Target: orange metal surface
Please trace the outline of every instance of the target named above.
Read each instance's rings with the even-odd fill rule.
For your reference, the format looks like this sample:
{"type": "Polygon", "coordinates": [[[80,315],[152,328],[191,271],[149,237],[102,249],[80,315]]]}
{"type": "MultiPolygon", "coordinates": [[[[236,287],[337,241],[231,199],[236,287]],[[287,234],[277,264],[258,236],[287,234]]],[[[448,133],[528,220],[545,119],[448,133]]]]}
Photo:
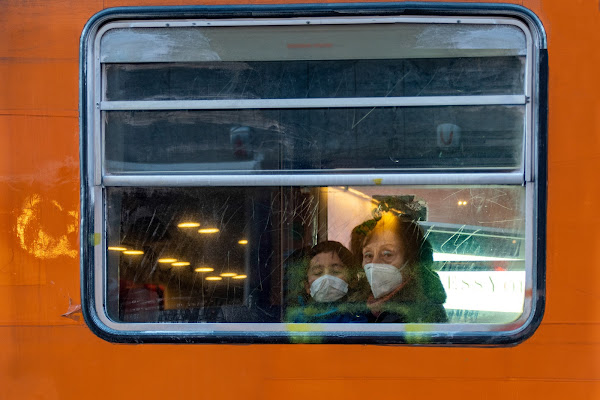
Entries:
{"type": "Polygon", "coordinates": [[[600,186],[597,179],[600,162],[600,52],[600,11],[597,1],[562,2],[535,0],[521,2],[539,16],[547,31],[550,66],[549,91],[549,154],[547,266],[547,294],[545,318],[536,333],[526,342],[511,348],[434,348],[403,346],[311,345],[115,345],[97,338],[86,326],[77,307],[80,303],[79,242],[79,187],[78,66],[79,38],[86,21],[103,8],[122,5],[193,4],[181,1],[0,1],[0,399],[138,398],[212,398],[265,399],[406,397],[456,399],[472,398],[499,399],[600,399],[600,251],[600,186]]]}

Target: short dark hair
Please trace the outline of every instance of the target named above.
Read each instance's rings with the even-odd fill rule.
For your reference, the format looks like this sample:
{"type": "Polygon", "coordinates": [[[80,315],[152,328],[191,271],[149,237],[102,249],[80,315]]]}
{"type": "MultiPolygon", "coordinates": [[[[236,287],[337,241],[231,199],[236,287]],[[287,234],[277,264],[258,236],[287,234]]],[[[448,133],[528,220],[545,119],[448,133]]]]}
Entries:
{"type": "Polygon", "coordinates": [[[317,255],[323,253],[332,253],[336,254],[347,268],[351,269],[355,269],[359,262],[354,256],[351,251],[347,249],[344,245],[336,241],[323,241],[309,249],[306,255],[309,260],[310,260],[317,255]]]}

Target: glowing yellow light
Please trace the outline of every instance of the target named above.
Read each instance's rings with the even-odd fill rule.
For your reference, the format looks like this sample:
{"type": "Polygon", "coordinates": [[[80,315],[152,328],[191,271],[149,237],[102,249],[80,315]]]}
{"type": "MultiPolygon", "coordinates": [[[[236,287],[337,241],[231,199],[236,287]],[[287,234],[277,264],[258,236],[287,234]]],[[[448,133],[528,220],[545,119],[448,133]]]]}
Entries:
{"type": "Polygon", "coordinates": [[[370,196],[369,196],[364,193],[352,188],[348,187],[341,187],[337,188],[331,188],[329,189],[334,189],[343,192],[347,192],[376,204],[379,204],[380,202],[370,196]]]}
{"type": "Polygon", "coordinates": [[[202,228],[204,229],[199,229],[198,232],[202,234],[210,234],[219,232],[219,229],[217,228],[202,228]]]}
{"type": "Polygon", "coordinates": [[[110,251],[126,251],[127,249],[128,248],[117,246],[109,246],[108,249],[110,251]]]}
{"type": "Polygon", "coordinates": [[[157,262],[162,263],[173,263],[177,261],[177,259],[173,258],[161,258],[157,260],[159,261],[157,262]]]}
{"type": "Polygon", "coordinates": [[[238,244],[244,245],[248,244],[248,240],[244,239],[240,240],[239,239],[238,244]]]}
{"type": "Polygon", "coordinates": [[[217,276],[211,276],[204,278],[209,281],[218,281],[222,280],[222,278],[217,276]]]}
{"type": "Polygon", "coordinates": [[[123,251],[123,254],[130,255],[140,255],[144,254],[144,252],[140,250],[127,250],[123,251]]]}
{"type": "Polygon", "coordinates": [[[214,268],[208,267],[199,267],[195,269],[195,272],[213,272],[214,270],[214,268]]]}
{"type": "Polygon", "coordinates": [[[176,267],[183,266],[189,266],[190,264],[190,262],[187,262],[182,261],[178,262],[175,262],[171,263],[171,265],[176,267]]]}
{"type": "Polygon", "coordinates": [[[224,272],[226,273],[221,273],[220,276],[225,277],[233,277],[237,275],[237,273],[229,272],[224,272]]]}
{"type": "Polygon", "coordinates": [[[200,223],[194,222],[182,222],[184,223],[179,223],[177,226],[180,228],[195,228],[200,226],[200,223]]]}
{"type": "Polygon", "coordinates": [[[246,279],[247,277],[247,275],[237,275],[233,277],[231,278],[233,279],[246,279]]]}

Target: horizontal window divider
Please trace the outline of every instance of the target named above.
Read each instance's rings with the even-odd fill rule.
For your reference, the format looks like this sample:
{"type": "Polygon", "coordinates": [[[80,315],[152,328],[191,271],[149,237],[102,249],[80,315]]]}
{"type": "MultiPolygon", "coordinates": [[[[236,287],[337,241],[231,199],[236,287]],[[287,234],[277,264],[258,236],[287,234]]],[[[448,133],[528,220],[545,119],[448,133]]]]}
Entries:
{"type": "Polygon", "coordinates": [[[116,175],[105,175],[102,182],[103,186],[162,186],[166,187],[193,186],[310,186],[345,186],[404,185],[408,186],[417,185],[524,185],[522,170],[511,172],[427,173],[332,174],[256,175],[241,174],[237,175],[116,175]]]}
{"type": "MultiPolygon", "coordinates": [[[[350,338],[357,337],[388,335],[396,337],[410,331],[407,327],[411,324],[397,323],[374,324],[354,323],[318,323],[319,330],[310,330],[305,328],[316,324],[302,323],[176,323],[171,322],[151,323],[122,323],[112,321],[98,309],[99,318],[108,328],[124,332],[159,334],[171,333],[176,334],[190,333],[200,335],[212,336],[218,333],[235,337],[253,337],[257,334],[270,334],[274,336],[292,337],[296,336],[309,337],[337,337],[342,336],[350,338]]],[[[436,324],[427,324],[428,332],[419,332],[423,337],[436,336],[436,332],[478,332],[490,336],[497,336],[506,335],[507,331],[498,332],[499,328],[510,329],[514,324],[502,324],[480,323],[469,324],[459,323],[440,323],[436,324]]]]}
{"type": "Polygon", "coordinates": [[[132,111],[155,110],[201,110],[224,109],[278,109],[301,108],[349,108],[372,107],[417,107],[440,106],[465,106],[488,105],[526,105],[526,95],[483,95],[481,96],[434,96],[412,97],[368,97],[346,98],[274,99],[239,99],[217,100],[180,100],[124,101],[102,101],[99,108],[104,111],[132,111]]]}

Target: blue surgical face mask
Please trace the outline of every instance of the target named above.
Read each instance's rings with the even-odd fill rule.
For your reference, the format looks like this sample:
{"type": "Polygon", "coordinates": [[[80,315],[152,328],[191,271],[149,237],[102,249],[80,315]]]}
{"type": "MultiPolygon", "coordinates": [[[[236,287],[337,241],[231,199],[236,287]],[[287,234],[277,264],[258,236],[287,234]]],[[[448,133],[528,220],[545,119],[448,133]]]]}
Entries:
{"type": "Polygon", "coordinates": [[[376,299],[384,296],[390,293],[400,286],[403,282],[402,270],[404,266],[399,269],[392,265],[388,264],[369,263],[364,266],[365,273],[373,294],[376,299]]]}
{"type": "Polygon", "coordinates": [[[310,287],[310,295],[318,302],[331,302],[339,300],[347,294],[348,290],[348,284],[342,279],[329,275],[323,275],[313,282],[310,287]]]}

